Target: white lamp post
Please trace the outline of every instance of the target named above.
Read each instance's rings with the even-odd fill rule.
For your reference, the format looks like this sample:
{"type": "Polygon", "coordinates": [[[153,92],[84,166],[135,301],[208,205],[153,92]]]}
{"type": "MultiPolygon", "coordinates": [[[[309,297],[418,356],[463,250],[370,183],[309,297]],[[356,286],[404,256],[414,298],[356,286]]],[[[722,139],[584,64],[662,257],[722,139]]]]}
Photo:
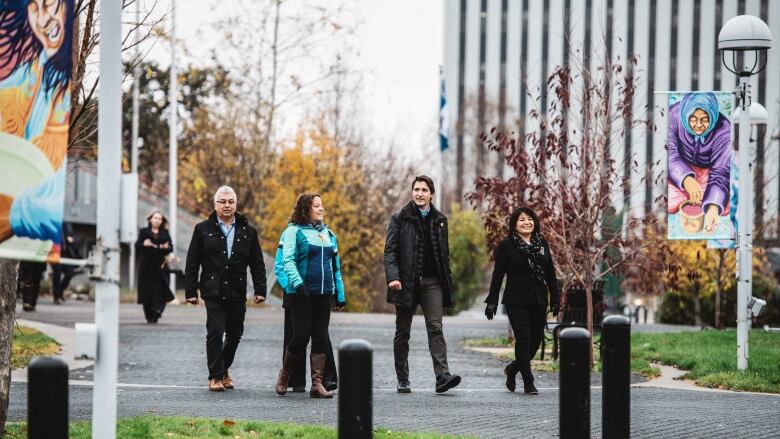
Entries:
{"type": "Polygon", "coordinates": [[[771,48],[772,38],[770,29],[761,19],[746,14],[730,19],[722,28],[718,37],[718,47],[721,51],[723,64],[730,71],[738,76],[739,82],[736,92],[738,105],[741,110],[739,122],[739,146],[738,157],[740,196],[737,214],[738,221],[737,248],[738,271],[737,330],[737,366],[740,371],[748,368],[748,332],[749,328],[748,299],[752,294],[752,240],[753,218],[753,171],[749,147],[750,125],[750,90],[751,76],[758,74],[766,65],[768,48],[771,48]],[[738,62],[740,57],[744,57],[741,68],[738,62]]]}
{"type": "MultiPolygon", "coordinates": [[[[169,230],[171,239],[175,249],[178,244],[177,233],[178,222],[177,219],[178,208],[177,197],[177,129],[177,81],[176,48],[176,0],[171,0],[171,61],[169,77],[169,106],[170,112],[169,131],[169,230]]],[[[170,273],[170,287],[174,295],[176,294],[176,273],[170,273]]]]}

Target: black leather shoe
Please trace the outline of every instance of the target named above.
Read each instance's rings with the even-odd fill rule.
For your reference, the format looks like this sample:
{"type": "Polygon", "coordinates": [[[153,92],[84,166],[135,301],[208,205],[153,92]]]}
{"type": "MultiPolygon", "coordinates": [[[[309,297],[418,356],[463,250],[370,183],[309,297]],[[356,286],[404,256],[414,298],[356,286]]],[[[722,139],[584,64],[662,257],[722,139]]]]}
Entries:
{"type": "Polygon", "coordinates": [[[506,385],[507,389],[511,392],[515,392],[516,388],[516,378],[517,370],[513,367],[513,363],[510,363],[505,367],[504,372],[506,376],[506,385]]]}
{"type": "Polygon", "coordinates": [[[411,389],[410,384],[408,380],[403,380],[398,382],[397,388],[397,392],[400,393],[411,393],[411,389]]]}
{"type": "Polygon", "coordinates": [[[323,385],[327,391],[333,391],[338,389],[338,385],[336,382],[330,381],[326,381],[322,383],[324,384],[323,385]]]}
{"type": "Polygon", "coordinates": [[[534,384],[534,378],[530,371],[522,374],[523,381],[524,387],[524,394],[535,395],[539,393],[534,384]]]}
{"type": "Polygon", "coordinates": [[[306,389],[305,386],[291,386],[292,392],[295,393],[300,393],[305,392],[306,389]]]}
{"type": "Polygon", "coordinates": [[[450,389],[455,387],[460,384],[461,377],[457,375],[452,375],[448,373],[443,373],[437,377],[436,382],[436,393],[441,393],[445,392],[450,389]]]}

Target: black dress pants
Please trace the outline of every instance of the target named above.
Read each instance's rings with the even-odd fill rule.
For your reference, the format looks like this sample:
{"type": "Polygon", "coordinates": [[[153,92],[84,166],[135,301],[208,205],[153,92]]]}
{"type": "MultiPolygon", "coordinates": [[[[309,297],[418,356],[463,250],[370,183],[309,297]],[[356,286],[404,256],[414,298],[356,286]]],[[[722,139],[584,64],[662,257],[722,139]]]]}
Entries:
{"type": "Polygon", "coordinates": [[[329,338],[328,331],[331,307],[331,295],[311,295],[306,299],[301,299],[293,296],[289,302],[292,321],[293,331],[292,340],[288,346],[290,352],[296,354],[305,354],[307,344],[311,338],[311,354],[325,354],[328,349],[328,342],[329,338]]]}
{"type": "MultiPolygon", "coordinates": [[[[306,377],[307,365],[307,360],[305,356],[301,355],[296,363],[289,380],[289,387],[305,387],[307,381],[306,377]]],[[[338,376],[330,338],[328,336],[327,344],[326,361],[326,365],[324,373],[324,383],[338,383],[338,376]]],[[[284,335],[282,357],[283,362],[284,354],[292,340],[293,327],[290,309],[287,305],[285,308],[284,335]]]]}
{"type": "Polygon", "coordinates": [[[506,307],[507,314],[515,336],[515,358],[514,366],[525,376],[531,373],[530,360],[536,355],[544,335],[544,330],[546,319],[546,307],[541,305],[527,305],[529,306],[506,307]]]}
{"type": "Polygon", "coordinates": [[[23,303],[35,307],[37,303],[37,299],[40,291],[41,279],[43,273],[46,267],[46,263],[30,262],[20,262],[18,274],[17,287],[22,293],[23,303]]]}
{"type": "Polygon", "coordinates": [[[52,267],[52,290],[54,299],[64,299],[64,293],[73,277],[75,268],[70,265],[53,264],[52,267]]]}
{"type": "Polygon", "coordinates": [[[209,379],[222,379],[233,362],[237,348],[243,333],[246,302],[236,302],[218,299],[205,299],[207,315],[207,336],[206,340],[207,358],[209,373],[209,379]]]}
{"type": "Polygon", "coordinates": [[[145,316],[147,322],[156,322],[162,315],[166,307],[166,303],[162,297],[155,296],[152,303],[147,302],[143,304],[143,308],[145,316]]]}

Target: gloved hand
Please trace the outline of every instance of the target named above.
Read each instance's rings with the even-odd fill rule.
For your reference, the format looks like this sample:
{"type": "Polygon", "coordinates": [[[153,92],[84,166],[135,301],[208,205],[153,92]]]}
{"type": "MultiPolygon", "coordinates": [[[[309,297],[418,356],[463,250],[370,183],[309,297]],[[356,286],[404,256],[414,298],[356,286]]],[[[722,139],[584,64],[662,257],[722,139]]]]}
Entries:
{"type": "Polygon", "coordinates": [[[559,314],[560,308],[559,304],[558,303],[554,303],[550,305],[550,311],[553,316],[557,316],[559,314]]]}
{"type": "Polygon", "coordinates": [[[296,291],[296,297],[301,300],[306,301],[309,299],[309,294],[304,285],[302,283],[300,286],[296,288],[295,293],[296,291]]]}
{"type": "Polygon", "coordinates": [[[487,304],[485,310],[485,314],[488,320],[492,320],[497,313],[498,304],[487,304]]]}
{"type": "Polygon", "coordinates": [[[25,237],[41,240],[50,240],[57,244],[61,244],[62,236],[62,221],[64,208],[65,184],[65,172],[63,168],[45,179],[36,186],[25,190],[14,199],[10,211],[9,220],[14,236],[25,237]]]}

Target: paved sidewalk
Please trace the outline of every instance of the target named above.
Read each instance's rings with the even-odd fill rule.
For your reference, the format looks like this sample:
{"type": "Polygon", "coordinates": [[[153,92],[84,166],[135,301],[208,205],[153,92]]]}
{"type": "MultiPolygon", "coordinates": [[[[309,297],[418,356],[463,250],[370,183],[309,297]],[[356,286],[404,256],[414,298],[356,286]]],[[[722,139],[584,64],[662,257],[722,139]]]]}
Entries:
{"type": "MultiPolygon", "coordinates": [[[[220,418],[273,420],[336,425],[338,400],[312,400],[305,394],[274,395],[273,386],[281,359],[282,313],[276,308],[250,308],[247,314],[246,329],[232,372],[239,389],[219,394],[206,391],[205,338],[205,309],[189,307],[169,307],[159,325],[146,325],[139,306],[122,305],[120,315],[119,415],[127,416],[149,413],[220,418]]],[[[334,313],[331,323],[331,336],[335,345],[347,338],[365,338],[374,345],[374,424],[394,430],[415,431],[434,431],[490,438],[528,437],[555,438],[558,431],[558,379],[556,373],[536,373],[540,395],[533,397],[506,391],[503,387],[502,363],[488,354],[464,350],[459,343],[463,338],[504,335],[506,322],[491,322],[459,317],[444,319],[451,371],[463,375],[463,382],[457,390],[439,396],[433,392],[434,380],[422,315],[415,318],[410,349],[411,380],[414,391],[409,395],[396,394],[392,357],[394,316],[334,313]]],[[[780,438],[780,400],[779,396],[650,388],[632,388],[632,438],[780,438]]],[[[94,311],[91,304],[69,302],[63,306],[39,305],[37,313],[19,313],[21,317],[72,327],[75,321],[91,321],[94,311]]],[[[72,419],[88,419],[92,414],[92,367],[71,370],[70,407],[72,419]]],[[[20,420],[26,417],[26,383],[13,382],[8,419],[20,420]]],[[[600,437],[601,413],[600,375],[592,376],[592,429],[594,437],[600,437]]]]}

